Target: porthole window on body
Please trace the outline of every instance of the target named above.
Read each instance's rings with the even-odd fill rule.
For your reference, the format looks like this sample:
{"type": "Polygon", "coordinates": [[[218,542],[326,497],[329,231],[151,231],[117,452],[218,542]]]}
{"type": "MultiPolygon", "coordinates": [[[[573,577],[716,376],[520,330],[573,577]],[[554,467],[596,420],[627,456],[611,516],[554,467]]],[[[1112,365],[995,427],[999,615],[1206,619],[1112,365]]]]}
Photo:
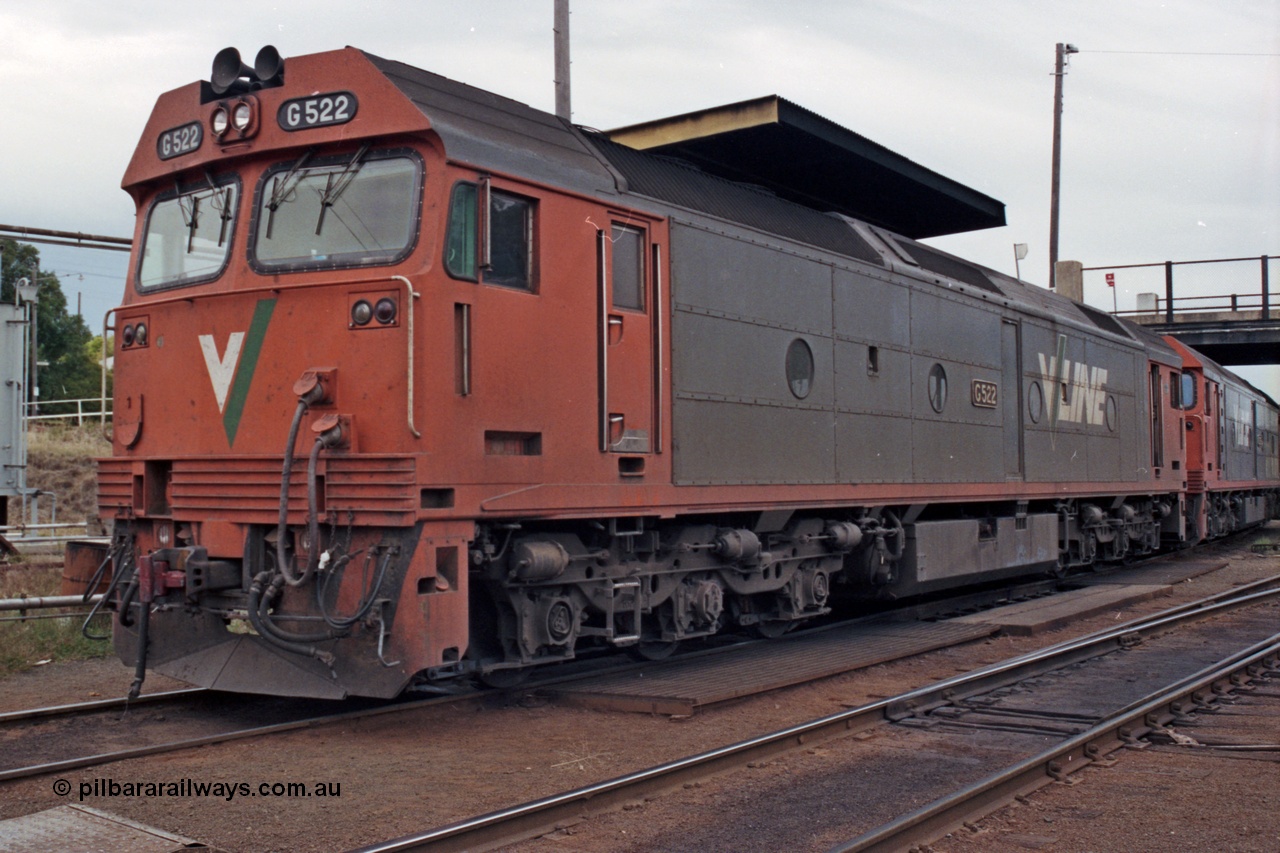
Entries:
{"type": "Polygon", "coordinates": [[[809,345],[802,339],[797,338],[791,342],[786,355],[786,374],[790,390],[797,399],[804,399],[811,392],[814,376],[814,359],[809,345]]]}
{"type": "Polygon", "coordinates": [[[947,379],[945,370],[942,365],[935,363],[928,374],[928,395],[930,404],[935,412],[940,413],[944,410],[947,398],[947,379]]]}
{"type": "Polygon", "coordinates": [[[1028,398],[1028,414],[1032,423],[1039,423],[1043,415],[1044,407],[1043,392],[1040,383],[1034,381],[1029,385],[1028,398]]]}

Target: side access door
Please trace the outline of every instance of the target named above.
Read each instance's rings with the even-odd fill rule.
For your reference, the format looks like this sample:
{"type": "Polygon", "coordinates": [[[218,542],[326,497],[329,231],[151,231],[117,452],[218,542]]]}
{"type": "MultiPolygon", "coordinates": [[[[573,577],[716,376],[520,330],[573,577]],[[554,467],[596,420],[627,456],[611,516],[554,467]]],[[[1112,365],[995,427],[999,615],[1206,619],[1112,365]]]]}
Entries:
{"type": "Polygon", "coordinates": [[[661,298],[660,253],[645,223],[614,220],[607,231],[598,231],[598,320],[599,438],[601,451],[625,454],[645,454],[661,452],[660,422],[656,392],[657,377],[661,375],[661,298]]]}

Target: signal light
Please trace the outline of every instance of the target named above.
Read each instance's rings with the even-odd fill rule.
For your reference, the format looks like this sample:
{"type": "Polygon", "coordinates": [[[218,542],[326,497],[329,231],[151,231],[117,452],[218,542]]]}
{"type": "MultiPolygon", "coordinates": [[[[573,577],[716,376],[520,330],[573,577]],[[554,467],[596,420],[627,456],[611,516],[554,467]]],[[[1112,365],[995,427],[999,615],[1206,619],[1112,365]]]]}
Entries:
{"type": "Polygon", "coordinates": [[[235,105],[232,115],[232,125],[242,134],[246,132],[252,122],[253,114],[252,105],[246,101],[241,101],[235,105]]]}
{"type": "Polygon", "coordinates": [[[217,104],[210,116],[209,123],[211,132],[220,142],[225,143],[249,138],[256,135],[258,122],[257,118],[258,106],[256,98],[250,95],[245,95],[236,99],[223,101],[217,104]]]}
{"type": "Polygon", "coordinates": [[[213,113],[210,120],[210,126],[213,133],[216,137],[221,137],[226,131],[229,125],[230,120],[228,111],[225,107],[219,106],[213,113]]]}

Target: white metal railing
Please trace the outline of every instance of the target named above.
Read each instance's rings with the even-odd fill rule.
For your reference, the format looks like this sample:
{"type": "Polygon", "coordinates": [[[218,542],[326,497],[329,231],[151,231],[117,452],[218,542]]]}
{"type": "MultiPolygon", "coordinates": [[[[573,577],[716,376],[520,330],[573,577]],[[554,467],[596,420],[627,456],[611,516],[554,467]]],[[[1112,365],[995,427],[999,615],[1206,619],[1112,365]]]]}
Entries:
{"type": "Polygon", "coordinates": [[[100,398],[83,398],[71,400],[57,400],[25,403],[25,416],[27,421],[45,421],[74,419],[77,425],[83,426],[87,419],[95,419],[110,418],[112,414],[111,401],[100,398]],[[49,414],[39,413],[47,409],[67,407],[75,405],[75,411],[61,411],[49,414]]]}

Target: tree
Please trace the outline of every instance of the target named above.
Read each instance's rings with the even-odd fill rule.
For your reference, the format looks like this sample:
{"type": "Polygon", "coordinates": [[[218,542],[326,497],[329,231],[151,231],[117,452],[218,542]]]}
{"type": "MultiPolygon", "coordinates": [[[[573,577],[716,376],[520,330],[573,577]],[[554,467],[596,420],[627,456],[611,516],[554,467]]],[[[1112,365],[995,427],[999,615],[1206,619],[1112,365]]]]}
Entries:
{"type": "Polygon", "coordinates": [[[0,301],[13,303],[17,280],[27,278],[39,284],[39,297],[37,320],[38,329],[39,393],[39,401],[96,397],[100,394],[101,369],[98,362],[92,355],[89,346],[94,337],[80,316],[68,313],[66,299],[57,275],[42,270],[37,274],[39,252],[34,246],[0,238],[0,301]]]}

